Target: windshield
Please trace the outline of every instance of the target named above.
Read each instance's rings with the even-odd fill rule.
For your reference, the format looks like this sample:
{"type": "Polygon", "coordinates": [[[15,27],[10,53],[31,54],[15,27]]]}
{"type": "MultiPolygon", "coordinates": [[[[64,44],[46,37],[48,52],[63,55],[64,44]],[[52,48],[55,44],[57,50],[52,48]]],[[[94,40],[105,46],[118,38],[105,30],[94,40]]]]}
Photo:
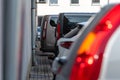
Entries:
{"type": "Polygon", "coordinates": [[[75,22],[76,23],[81,22],[85,22],[92,16],[88,15],[90,16],[85,15],[87,16],[81,15],[67,15],[65,16],[69,21],[70,22],[75,22]]]}

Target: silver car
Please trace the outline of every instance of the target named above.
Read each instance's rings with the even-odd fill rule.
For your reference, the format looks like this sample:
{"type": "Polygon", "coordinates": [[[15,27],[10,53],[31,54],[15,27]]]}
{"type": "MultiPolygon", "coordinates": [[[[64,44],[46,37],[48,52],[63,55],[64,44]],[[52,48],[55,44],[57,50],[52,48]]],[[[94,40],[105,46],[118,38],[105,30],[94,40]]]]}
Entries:
{"type": "Polygon", "coordinates": [[[54,50],[55,40],[55,30],[58,16],[56,15],[45,15],[44,17],[43,15],[41,26],[41,48],[40,49],[45,52],[54,52],[55,48],[54,50]]]}

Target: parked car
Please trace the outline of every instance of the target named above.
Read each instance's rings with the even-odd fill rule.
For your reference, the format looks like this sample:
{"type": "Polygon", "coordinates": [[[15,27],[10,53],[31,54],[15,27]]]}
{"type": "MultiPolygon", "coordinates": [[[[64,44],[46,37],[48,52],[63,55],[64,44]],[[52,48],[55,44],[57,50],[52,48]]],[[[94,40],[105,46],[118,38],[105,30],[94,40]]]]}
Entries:
{"type": "Polygon", "coordinates": [[[78,35],[78,33],[81,29],[86,23],[86,22],[82,23],[78,23],[76,28],[75,28],[69,32],[63,37],[58,40],[57,44],[59,52],[58,55],[54,60],[52,66],[52,70],[54,74],[55,74],[59,73],[59,69],[64,65],[62,64],[61,63],[60,59],[64,60],[62,59],[64,59],[65,61],[68,55],[67,52],[69,51],[70,47],[72,44],[73,42],[74,44],[74,40],[75,42],[78,37],[77,33],[78,35]]]}
{"type": "Polygon", "coordinates": [[[58,16],[56,15],[46,15],[42,18],[41,29],[41,49],[40,47],[41,51],[48,52],[54,52],[55,38],[55,30],[57,22],[58,16]],[[53,24],[55,25],[50,25],[53,24]]]}
{"type": "Polygon", "coordinates": [[[56,39],[55,48],[56,52],[55,53],[57,57],[58,52],[58,48],[57,43],[58,39],[61,39],[59,38],[64,37],[65,33],[66,34],[76,27],[76,24],[79,23],[86,22],[89,18],[95,14],[96,13],[60,13],[58,18],[56,31],[54,32],[56,32],[55,35],[56,39]]]}
{"type": "Polygon", "coordinates": [[[41,26],[38,26],[36,30],[36,39],[39,40],[40,40],[41,34],[41,26]]]}
{"type": "Polygon", "coordinates": [[[79,37],[76,42],[72,45],[70,50],[69,52],[69,56],[66,61],[67,61],[65,65],[64,65],[59,73],[56,77],[56,80],[119,80],[120,78],[119,73],[120,75],[120,69],[119,71],[120,63],[120,48],[120,26],[120,3],[118,4],[116,4],[108,5],[103,8],[102,8],[101,12],[96,15],[96,16],[89,24],[81,33],[79,37]]]}
{"type": "Polygon", "coordinates": [[[67,50],[68,52],[71,46],[73,42],[74,44],[74,41],[76,41],[76,39],[77,39],[79,35],[78,36],[78,31],[79,33],[81,29],[87,22],[82,23],[84,22],[80,23],[78,23],[76,28],[75,28],[69,32],[63,37],[58,40],[57,43],[58,48],[59,52],[58,57],[68,55],[63,53],[65,52],[64,51],[67,53],[67,50]]]}
{"type": "Polygon", "coordinates": [[[78,23],[85,22],[95,13],[61,13],[57,16],[60,16],[58,18],[56,32],[56,38],[57,40],[62,37],[77,26],[75,26],[77,22],[78,23]]]}

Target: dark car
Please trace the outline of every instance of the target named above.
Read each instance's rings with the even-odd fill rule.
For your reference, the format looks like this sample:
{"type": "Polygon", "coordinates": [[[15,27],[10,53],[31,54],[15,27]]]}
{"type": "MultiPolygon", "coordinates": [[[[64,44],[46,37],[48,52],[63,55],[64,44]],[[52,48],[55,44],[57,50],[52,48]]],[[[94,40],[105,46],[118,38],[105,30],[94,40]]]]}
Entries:
{"type": "Polygon", "coordinates": [[[99,13],[95,16],[93,20],[90,21],[88,26],[80,33],[79,37],[76,42],[72,45],[70,50],[69,53],[69,58],[68,56],[67,60],[61,60],[62,62],[66,61],[66,63],[62,68],[57,75],[56,80],[120,80],[120,75],[119,77],[120,72],[119,68],[120,66],[119,61],[120,63],[120,49],[119,51],[120,45],[120,23],[120,4],[108,5],[101,9],[100,13],[99,13]]]}
{"type": "Polygon", "coordinates": [[[57,23],[57,27],[55,31],[56,33],[55,34],[56,40],[55,47],[55,51],[56,57],[59,52],[58,51],[57,42],[59,38],[64,37],[65,33],[66,34],[76,27],[77,23],[87,22],[91,16],[92,16],[96,13],[60,13],[58,19],[57,23]]]}
{"type": "Polygon", "coordinates": [[[40,50],[44,51],[45,52],[54,52],[55,38],[55,31],[58,17],[57,15],[45,15],[44,17],[43,15],[41,26],[41,46],[40,50]],[[53,24],[55,25],[50,25],[53,24]]]}
{"type": "Polygon", "coordinates": [[[88,22],[86,21],[95,13],[60,13],[58,18],[56,32],[56,36],[57,40],[61,37],[62,37],[77,26],[74,26],[78,23],[84,22],[88,22]]]}

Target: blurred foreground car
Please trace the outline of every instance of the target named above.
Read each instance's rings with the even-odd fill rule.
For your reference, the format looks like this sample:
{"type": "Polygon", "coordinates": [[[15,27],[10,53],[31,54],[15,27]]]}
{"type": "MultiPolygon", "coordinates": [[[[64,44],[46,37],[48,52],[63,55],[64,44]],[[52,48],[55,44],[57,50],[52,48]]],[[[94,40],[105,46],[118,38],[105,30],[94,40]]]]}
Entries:
{"type": "Polygon", "coordinates": [[[96,16],[90,23],[83,31],[80,35],[76,42],[71,46],[71,50],[69,52],[69,57],[67,58],[66,65],[65,64],[59,73],[58,75],[57,73],[56,80],[120,80],[120,71],[119,69],[120,65],[119,61],[120,63],[120,4],[112,4],[114,5],[109,5],[104,7],[99,14],[96,15],[96,16]]]}
{"type": "Polygon", "coordinates": [[[45,15],[44,17],[43,15],[41,26],[41,48],[40,49],[45,52],[54,52],[55,48],[54,50],[55,40],[55,30],[58,17],[57,15],[45,15]],[[52,24],[54,25],[51,25],[52,24]]]}

